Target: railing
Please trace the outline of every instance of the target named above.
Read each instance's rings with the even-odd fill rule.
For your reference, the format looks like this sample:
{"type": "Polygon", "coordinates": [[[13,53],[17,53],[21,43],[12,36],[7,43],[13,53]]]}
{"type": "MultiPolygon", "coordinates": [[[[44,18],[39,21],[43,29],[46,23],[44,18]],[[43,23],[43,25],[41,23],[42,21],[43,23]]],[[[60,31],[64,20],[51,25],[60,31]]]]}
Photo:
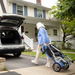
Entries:
{"type": "Polygon", "coordinates": [[[32,49],[33,49],[33,39],[31,39],[23,33],[22,33],[24,38],[26,38],[24,40],[27,45],[32,49]]]}

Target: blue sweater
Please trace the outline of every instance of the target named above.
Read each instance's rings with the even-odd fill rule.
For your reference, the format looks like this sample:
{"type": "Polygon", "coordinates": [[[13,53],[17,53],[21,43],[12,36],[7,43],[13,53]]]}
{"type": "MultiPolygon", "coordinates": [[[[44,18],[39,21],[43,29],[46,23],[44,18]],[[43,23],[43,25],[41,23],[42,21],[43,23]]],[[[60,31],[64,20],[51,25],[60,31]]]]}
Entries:
{"type": "Polygon", "coordinates": [[[49,43],[50,41],[50,40],[47,33],[46,29],[43,27],[42,26],[39,30],[38,35],[38,44],[41,45],[45,43],[49,43]]]}

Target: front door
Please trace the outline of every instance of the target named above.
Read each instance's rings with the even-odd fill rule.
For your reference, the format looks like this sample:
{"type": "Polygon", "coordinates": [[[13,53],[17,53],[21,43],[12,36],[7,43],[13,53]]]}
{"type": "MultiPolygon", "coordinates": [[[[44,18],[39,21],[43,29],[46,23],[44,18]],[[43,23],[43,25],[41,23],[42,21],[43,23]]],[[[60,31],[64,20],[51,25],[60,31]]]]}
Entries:
{"type": "Polygon", "coordinates": [[[21,33],[25,32],[24,31],[24,26],[21,26],[21,33]]]}
{"type": "Polygon", "coordinates": [[[35,30],[35,40],[38,41],[37,37],[38,33],[38,31],[36,27],[35,30]]]}

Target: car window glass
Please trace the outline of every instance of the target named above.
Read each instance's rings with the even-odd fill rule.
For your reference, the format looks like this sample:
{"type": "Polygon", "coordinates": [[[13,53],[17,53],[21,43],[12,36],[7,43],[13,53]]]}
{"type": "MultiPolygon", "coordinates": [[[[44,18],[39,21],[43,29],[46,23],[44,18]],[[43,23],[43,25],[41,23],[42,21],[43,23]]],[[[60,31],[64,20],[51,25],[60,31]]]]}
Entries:
{"type": "Polygon", "coordinates": [[[3,35],[5,36],[5,33],[3,31],[2,34],[3,35]]]}
{"type": "Polygon", "coordinates": [[[6,31],[1,33],[3,34],[1,35],[6,36],[13,36],[13,33],[10,31],[6,31]]]}
{"type": "Polygon", "coordinates": [[[17,24],[19,23],[19,21],[10,19],[4,19],[0,21],[3,22],[10,23],[17,24]]]}

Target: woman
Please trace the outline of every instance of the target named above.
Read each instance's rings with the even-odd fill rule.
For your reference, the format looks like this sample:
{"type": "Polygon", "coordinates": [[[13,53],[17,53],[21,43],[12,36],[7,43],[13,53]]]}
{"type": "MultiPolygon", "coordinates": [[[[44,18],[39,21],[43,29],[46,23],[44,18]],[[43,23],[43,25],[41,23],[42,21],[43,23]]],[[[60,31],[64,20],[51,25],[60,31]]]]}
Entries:
{"type": "MultiPolygon", "coordinates": [[[[32,63],[37,64],[38,64],[39,57],[40,55],[41,49],[43,45],[49,45],[50,41],[49,37],[48,36],[47,32],[44,25],[40,22],[39,21],[36,25],[37,29],[39,30],[38,35],[38,45],[36,55],[35,60],[31,60],[32,63]]],[[[47,64],[44,66],[50,67],[50,60],[47,56],[47,64]]]]}

